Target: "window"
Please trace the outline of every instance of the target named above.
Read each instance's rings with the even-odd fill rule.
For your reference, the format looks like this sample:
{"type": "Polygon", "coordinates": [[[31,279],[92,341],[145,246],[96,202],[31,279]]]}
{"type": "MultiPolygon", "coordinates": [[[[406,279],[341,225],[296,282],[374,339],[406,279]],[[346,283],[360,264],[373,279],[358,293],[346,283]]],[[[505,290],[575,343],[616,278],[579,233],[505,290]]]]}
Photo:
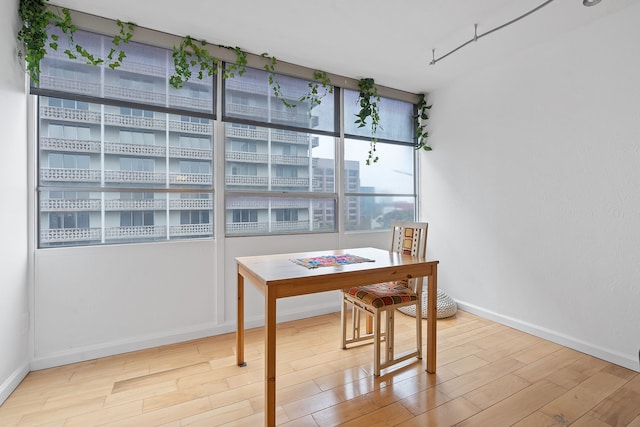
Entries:
{"type": "MultiPolygon", "coordinates": [[[[41,61],[41,82],[30,89],[38,98],[38,141],[39,247],[86,245],[213,237],[213,184],[212,173],[213,157],[214,79],[190,82],[184,91],[169,88],[167,64],[172,64],[172,51],[131,42],[122,45],[127,55],[122,67],[113,70],[106,66],[94,66],[71,60],[63,55],[49,54],[41,61]]],[[[102,36],[78,30],[74,37],[78,43],[93,51],[111,42],[102,36]]],[[[60,37],[60,45],[66,44],[66,37],[60,37]]]]}
{"type": "Polygon", "coordinates": [[[135,131],[127,130],[120,130],[119,135],[119,141],[122,143],[126,143],[142,145],[155,145],[155,137],[154,133],[150,132],[135,131]]]}
{"type": "Polygon", "coordinates": [[[154,213],[150,211],[122,211],[120,214],[120,226],[125,227],[131,227],[154,226],[154,213]]]}
{"type": "Polygon", "coordinates": [[[278,82],[288,101],[298,105],[294,108],[287,108],[280,99],[274,98],[269,85],[269,74],[261,70],[248,69],[242,76],[224,80],[224,108],[226,160],[225,182],[227,218],[226,235],[336,231],[335,207],[337,203],[337,193],[333,181],[320,182],[324,176],[318,170],[335,170],[335,142],[338,135],[334,94],[327,95],[321,105],[310,109],[308,105],[298,101],[308,90],[309,81],[285,76],[277,75],[278,82]]]}
{"type": "Polygon", "coordinates": [[[211,163],[206,161],[196,161],[180,160],[180,173],[207,174],[211,174],[211,163]]]}
{"type": "MultiPolygon", "coordinates": [[[[121,67],[94,66],[56,54],[46,55],[41,64],[41,81],[32,85],[31,92],[38,97],[38,203],[39,247],[107,244],[178,239],[213,238],[214,221],[214,135],[224,135],[224,157],[217,162],[225,168],[218,186],[225,192],[220,222],[224,221],[226,236],[286,234],[387,229],[392,219],[414,219],[416,213],[414,105],[409,102],[383,97],[380,102],[380,126],[375,136],[380,162],[365,166],[372,136],[368,127],[359,127],[353,122],[359,110],[356,91],[337,88],[324,96],[319,106],[305,100],[311,81],[250,68],[233,78],[193,79],[177,90],[167,82],[173,65],[172,50],[131,42],[123,45],[127,57],[121,67]],[[295,108],[289,108],[273,92],[272,79],[277,80],[280,95],[295,108]],[[222,106],[221,115],[216,115],[217,104],[222,106]],[[215,81],[223,82],[217,91],[215,81]]],[[[75,36],[80,44],[95,52],[110,44],[110,38],[79,30],[75,36]]],[[[64,35],[59,41],[61,51],[68,47],[64,35]]]]}
{"type": "Polygon", "coordinates": [[[210,224],[210,212],[207,210],[199,210],[197,211],[184,211],[181,213],[181,217],[180,224],[210,224]]]}
{"type": "Polygon", "coordinates": [[[275,212],[276,221],[297,221],[298,219],[298,210],[292,209],[276,209],[275,212]]]}
{"type": "Polygon", "coordinates": [[[248,209],[240,210],[236,209],[232,210],[233,216],[233,222],[257,222],[258,214],[258,210],[252,210],[248,209]]]}
{"type": "MultiPolygon", "coordinates": [[[[346,231],[381,229],[389,229],[392,220],[414,221],[416,207],[415,171],[414,126],[412,119],[414,106],[410,103],[386,98],[382,98],[380,104],[380,124],[382,129],[378,128],[376,148],[379,158],[378,162],[365,165],[372,137],[367,127],[359,128],[352,122],[345,121],[344,162],[344,185],[345,199],[343,205],[343,213],[346,231]]],[[[357,92],[346,90],[345,95],[345,116],[357,114],[356,107],[357,92]]]]}
{"type": "Polygon", "coordinates": [[[155,163],[153,159],[145,158],[128,157],[124,157],[120,159],[120,170],[131,171],[154,171],[155,167],[155,163]]]}
{"type": "Polygon", "coordinates": [[[50,153],[47,157],[50,168],[81,169],[89,169],[90,163],[90,157],[86,155],[74,154],[54,153],[50,153]]]}
{"type": "Polygon", "coordinates": [[[70,228],[87,228],[89,225],[89,212],[56,212],[54,213],[49,213],[49,226],[51,229],[70,228]]]}

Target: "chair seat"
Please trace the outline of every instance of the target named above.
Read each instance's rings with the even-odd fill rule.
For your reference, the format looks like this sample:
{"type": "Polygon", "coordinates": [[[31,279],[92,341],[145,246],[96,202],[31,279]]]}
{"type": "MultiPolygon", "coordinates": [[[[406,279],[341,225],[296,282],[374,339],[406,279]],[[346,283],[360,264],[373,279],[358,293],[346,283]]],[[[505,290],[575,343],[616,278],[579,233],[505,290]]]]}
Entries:
{"type": "Polygon", "coordinates": [[[359,286],[353,287],[345,290],[344,292],[352,297],[372,306],[376,308],[415,301],[419,298],[416,293],[401,283],[390,282],[359,286]]]}

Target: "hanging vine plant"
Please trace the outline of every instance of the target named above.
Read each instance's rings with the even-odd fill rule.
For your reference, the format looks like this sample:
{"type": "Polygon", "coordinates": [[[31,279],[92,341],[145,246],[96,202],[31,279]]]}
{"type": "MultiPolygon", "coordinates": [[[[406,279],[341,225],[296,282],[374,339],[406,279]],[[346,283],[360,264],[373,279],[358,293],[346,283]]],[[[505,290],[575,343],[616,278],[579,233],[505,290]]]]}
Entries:
{"type": "Polygon", "coordinates": [[[236,73],[241,76],[245,73],[248,60],[248,53],[237,46],[233,47],[220,45],[222,47],[232,51],[236,54],[236,59],[235,63],[229,65],[224,69],[223,74],[223,78],[231,78],[235,77],[236,73]]]}
{"type": "Polygon", "coordinates": [[[382,129],[380,125],[379,107],[380,97],[377,92],[374,79],[370,78],[363,78],[358,81],[359,93],[356,102],[360,107],[360,111],[356,115],[357,119],[355,121],[359,128],[367,126],[367,120],[370,119],[370,125],[371,135],[370,146],[366,163],[368,165],[375,163],[379,160],[376,150],[376,144],[377,140],[376,135],[378,128],[382,129]]]}
{"type": "Polygon", "coordinates": [[[192,77],[192,67],[199,66],[197,77],[201,80],[206,76],[212,76],[218,72],[218,59],[212,56],[206,48],[207,42],[203,40],[201,41],[193,39],[190,35],[186,35],[178,46],[174,46],[172,55],[174,62],[174,72],[170,77],[169,82],[172,87],[179,89],[192,77]]]}
{"type": "MultiPolygon", "coordinates": [[[[26,69],[33,82],[39,82],[41,60],[45,57],[48,48],[57,51],[59,46],[59,35],[51,32],[50,27],[57,27],[66,36],[68,47],[64,52],[70,59],[84,58],[87,64],[96,65],[106,64],[112,69],[120,67],[126,56],[121,44],[127,43],[132,39],[135,23],[116,21],[120,32],[112,38],[112,47],[104,59],[73,41],[77,28],[73,23],[69,9],[65,8],[49,7],[46,3],[50,0],[19,0],[19,15],[22,21],[22,26],[17,35],[17,39],[22,45],[18,50],[18,56],[26,61],[26,69]]],[[[192,76],[193,67],[198,67],[197,78],[201,79],[217,75],[220,60],[212,55],[206,47],[208,43],[203,40],[199,40],[187,35],[173,49],[174,71],[169,80],[170,85],[179,90],[192,76]]],[[[326,72],[316,71],[313,76],[316,81],[309,83],[309,92],[301,97],[299,101],[309,101],[309,110],[320,104],[325,95],[334,92],[326,72]],[[320,85],[326,90],[320,94],[320,85]]],[[[286,100],[276,76],[277,59],[264,52],[261,56],[265,61],[264,69],[268,74],[268,80],[275,97],[281,100],[287,108],[295,108],[296,104],[286,100]]],[[[223,71],[223,78],[232,78],[245,72],[248,60],[248,53],[239,47],[219,46],[234,51],[236,58],[235,63],[228,65],[223,71]]]]}
{"type": "Polygon", "coordinates": [[[280,100],[286,107],[291,109],[297,107],[297,105],[289,102],[285,98],[282,93],[281,87],[276,77],[275,67],[277,63],[277,60],[275,56],[271,56],[267,53],[263,53],[259,56],[265,60],[264,70],[268,73],[268,78],[269,84],[273,91],[274,97],[280,100]]]}
{"type": "Polygon", "coordinates": [[[66,37],[69,47],[63,51],[70,59],[84,58],[87,64],[98,65],[105,63],[112,69],[119,67],[126,55],[122,48],[122,43],[127,43],[131,40],[135,27],[135,23],[118,21],[119,32],[112,40],[112,46],[106,59],[92,53],[74,41],[74,37],[77,27],[72,23],[70,11],[65,8],[50,8],[45,4],[50,0],[20,0],[18,12],[23,24],[18,33],[17,38],[22,45],[19,49],[18,56],[25,59],[27,72],[32,80],[37,83],[39,82],[40,64],[47,52],[47,47],[57,51],[59,46],[59,35],[49,32],[50,25],[59,28],[66,37]]]}
{"type": "Polygon", "coordinates": [[[416,149],[422,149],[426,151],[430,151],[433,149],[425,143],[429,135],[426,129],[426,122],[429,118],[428,114],[430,109],[431,109],[432,105],[428,105],[425,98],[425,94],[419,94],[419,100],[416,106],[417,113],[412,117],[414,117],[416,133],[416,149]]]}
{"type": "Polygon", "coordinates": [[[298,100],[301,102],[309,101],[309,116],[314,108],[320,105],[322,101],[327,94],[333,94],[333,86],[331,86],[330,78],[326,72],[315,70],[313,76],[313,81],[308,82],[309,91],[298,100]],[[320,92],[320,87],[322,87],[322,92],[320,92]]]}

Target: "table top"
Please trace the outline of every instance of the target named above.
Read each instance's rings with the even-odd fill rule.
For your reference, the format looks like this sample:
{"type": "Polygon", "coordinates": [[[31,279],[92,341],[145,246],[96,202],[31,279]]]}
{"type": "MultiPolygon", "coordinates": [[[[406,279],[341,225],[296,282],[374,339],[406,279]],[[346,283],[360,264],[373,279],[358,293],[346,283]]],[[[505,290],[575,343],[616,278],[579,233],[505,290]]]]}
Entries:
{"type": "Polygon", "coordinates": [[[308,293],[339,289],[348,286],[354,286],[384,281],[426,276],[431,274],[431,268],[439,262],[369,247],[319,251],[253,256],[236,257],[239,273],[259,285],[278,288],[277,297],[300,295],[308,293]],[[306,258],[341,254],[349,254],[375,260],[372,262],[366,262],[334,266],[324,266],[316,268],[308,268],[290,260],[300,258],[306,258]]]}

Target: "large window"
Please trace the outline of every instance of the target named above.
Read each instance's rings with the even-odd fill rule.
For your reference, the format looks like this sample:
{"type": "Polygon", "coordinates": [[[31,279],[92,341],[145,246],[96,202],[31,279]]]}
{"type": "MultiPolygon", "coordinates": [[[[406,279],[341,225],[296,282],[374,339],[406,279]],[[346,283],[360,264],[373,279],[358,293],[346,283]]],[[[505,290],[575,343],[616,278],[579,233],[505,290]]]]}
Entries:
{"type": "MultiPolygon", "coordinates": [[[[369,129],[354,123],[358,112],[357,91],[335,87],[317,105],[306,99],[312,81],[251,68],[226,80],[221,77],[188,81],[182,89],[173,89],[169,83],[173,65],[172,50],[131,42],[123,46],[127,55],[120,68],[86,65],[82,59],[70,60],[64,54],[66,37],[60,37],[60,47],[43,58],[39,83],[32,86],[32,93],[38,96],[38,205],[39,247],[125,243],[213,237],[214,221],[224,222],[226,236],[308,233],[388,229],[392,219],[414,220],[416,213],[414,105],[410,102],[383,97],[380,102],[380,125],[375,137],[378,162],[366,165],[372,137],[369,129]],[[216,185],[225,192],[214,218],[214,143],[224,144],[224,171],[216,185]],[[217,116],[215,108],[219,94],[223,113],[217,116]],[[274,80],[278,86],[279,97],[274,96],[274,80]],[[224,136],[221,141],[214,141],[215,134],[224,136]]],[[[75,40],[94,53],[109,48],[110,40],[100,35],[79,31],[75,40]]]]}
{"type": "MultiPolygon", "coordinates": [[[[190,82],[184,90],[175,90],[169,86],[167,64],[171,64],[171,50],[133,43],[124,46],[127,57],[120,68],[98,67],[71,60],[61,53],[65,47],[59,47],[57,52],[49,52],[43,61],[39,85],[32,87],[32,93],[38,95],[39,151],[38,214],[40,247],[108,244],[209,237],[213,236],[213,191],[212,166],[213,156],[214,86],[213,79],[190,82]]],[[[109,46],[109,41],[95,34],[80,31],[75,37],[79,43],[95,52],[99,52],[102,45],[109,46]]]]}
{"type": "MultiPolygon", "coordinates": [[[[414,221],[416,206],[415,170],[414,125],[412,117],[414,105],[407,102],[382,98],[380,104],[380,126],[376,134],[375,151],[379,160],[367,165],[368,153],[371,148],[371,134],[368,127],[358,127],[353,121],[345,120],[344,160],[344,187],[343,214],[346,231],[388,229],[392,220],[414,221]]],[[[353,117],[357,112],[357,92],[345,90],[345,117],[353,117]]]]}
{"type": "Polygon", "coordinates": [[[335,93],[327,95],[320,105],[313,108],[298,100],[308,91],[309,81],[280,75],[275,76],[288,102],[297,105],[293,108],[285,106],[282,100],[274,97],[269,82],[269,74],[261,70],[249,69],[243,75],[224,81],[225,160],[226,220],[226,235],[234,235],[336,231],[338,223],[336,216],[337,194],[333,181],[324,181],[327,171],[335,171],[336,119],[335,93]]]}

